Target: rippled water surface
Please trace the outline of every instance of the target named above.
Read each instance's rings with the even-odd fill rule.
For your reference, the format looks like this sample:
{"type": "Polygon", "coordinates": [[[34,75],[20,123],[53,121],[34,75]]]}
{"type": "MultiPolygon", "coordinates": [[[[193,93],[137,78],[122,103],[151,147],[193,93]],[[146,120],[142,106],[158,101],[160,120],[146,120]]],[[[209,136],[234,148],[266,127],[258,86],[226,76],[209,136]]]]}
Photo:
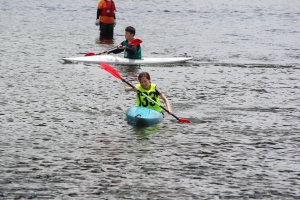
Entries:
{"type": "Polygon", "coordinates": [[[197,0],[185,1],[176,0],[168,1],[117,1],[117,22],[114,41],[98,41],[99,29],[94,25],[97,1],[75,1],[1,0],[0,6],[0,198],[74,199],[300,199],[300,158],[299,154],[300,140],[300,81],[300,35],[299,31],[300,1],[296,0],[252,1],[222,0],[202,1],[197,0]],[[148,71],[152,79],[170,100],[173,111],[177,116],[190,119],[193,124],[179,124],[171,115],[166,115],[163,123],[147,128],[133,127],[126,122],[124,111],[135,103],[135,93],[125,93],[123,83],[94,64],[65,64],[60,59],[65,56],[79,56],[86,52],[112,48],[124,39],[124,27],[133,25],[137,30],[136,36],[142,39],[143,57],[166,57],[181,56],[185,53],[195,58],[187,63],[159,66],[114,66],[124,78],[135,84],[137,75],[143,71],[148,71]]]}

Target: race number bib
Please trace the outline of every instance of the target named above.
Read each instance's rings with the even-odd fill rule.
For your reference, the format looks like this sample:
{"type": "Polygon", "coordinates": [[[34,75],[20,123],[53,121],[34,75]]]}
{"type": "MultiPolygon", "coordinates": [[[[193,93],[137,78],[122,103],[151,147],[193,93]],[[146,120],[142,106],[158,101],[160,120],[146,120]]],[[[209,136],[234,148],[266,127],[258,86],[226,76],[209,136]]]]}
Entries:
{"type": "MultiPolygon", "coordinates": [[[[141,106],[146,107],[150,106],[149,105],[153,107],[154,105],[155,107],[155,103],[150,100],[146,97],[144,96],[140,93],[139,93],[141,104],[141,106]]],[[[142,92],[145,94],[155,101],[156,101],[156,93],[152,91],[151,93],[150,91],[149,95],[147,92],[142,92]]]]}

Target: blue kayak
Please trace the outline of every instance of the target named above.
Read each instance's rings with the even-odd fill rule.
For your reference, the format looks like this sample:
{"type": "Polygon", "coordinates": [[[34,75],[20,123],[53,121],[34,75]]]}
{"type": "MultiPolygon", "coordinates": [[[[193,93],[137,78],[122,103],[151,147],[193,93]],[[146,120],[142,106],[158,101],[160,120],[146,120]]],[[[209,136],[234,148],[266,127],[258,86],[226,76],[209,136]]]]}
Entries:
{"type": "Polygon", "coordinates": [[[159,123],[163,120],[163,114],[160,112],[146,107],[133,106],[129,108],[128,108],[126,112],[127,119],[129,123],[140,126],[147,126],[159,123]]]}

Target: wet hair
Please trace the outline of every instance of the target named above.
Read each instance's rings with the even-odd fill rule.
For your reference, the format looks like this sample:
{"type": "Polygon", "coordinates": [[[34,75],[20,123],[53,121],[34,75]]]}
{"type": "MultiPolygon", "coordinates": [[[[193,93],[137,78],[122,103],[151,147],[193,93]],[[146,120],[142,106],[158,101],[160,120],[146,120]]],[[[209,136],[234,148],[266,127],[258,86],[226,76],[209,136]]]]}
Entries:
{"type": "Polygon", "coordinates": [[[143,72],[139,74],[138,79],[140,82],[141,80],[142,79],[140,78],[145,77],[150,81],[150,76],[148,72],[143,72]]]}
{"type": "Polygon", "coordinates": [[[133,34],[134,37],[135,33],[135,28],[131,26],[129,26],[125,28],[125,31],[130,33],[133,34]]]}

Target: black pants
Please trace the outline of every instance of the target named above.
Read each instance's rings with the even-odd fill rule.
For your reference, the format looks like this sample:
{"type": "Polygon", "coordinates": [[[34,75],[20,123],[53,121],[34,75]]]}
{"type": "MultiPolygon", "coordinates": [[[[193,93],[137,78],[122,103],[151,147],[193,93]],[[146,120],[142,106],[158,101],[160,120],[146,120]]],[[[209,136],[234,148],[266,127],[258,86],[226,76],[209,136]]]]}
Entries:
{"type": "Polygon", "coordinates": [[[113,39],[114,25],[115,24],[107,24],[100,22],[100,39],[113,39]]]}

